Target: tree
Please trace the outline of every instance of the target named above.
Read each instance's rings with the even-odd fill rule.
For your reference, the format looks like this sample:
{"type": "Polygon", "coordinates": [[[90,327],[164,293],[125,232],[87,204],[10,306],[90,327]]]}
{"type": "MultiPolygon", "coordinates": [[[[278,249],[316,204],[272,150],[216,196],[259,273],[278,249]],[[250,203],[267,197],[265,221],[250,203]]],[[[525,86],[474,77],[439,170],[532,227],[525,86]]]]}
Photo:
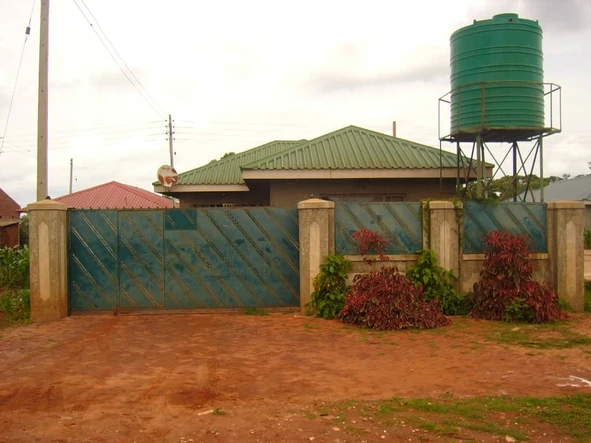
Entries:
{"type": "Polygon", "coordinates": [[[215,159],[212,159],[208,164],[208,165],[216,162],[220,160],[222,160],[228,157],[235,155],[235,152],[226,152],[219,160],[215,159]]]}
{"type": "Polygon", "coordinates": [[[24,214],[26,215],[21,216],[20,220],[19,233],[19,238],[21,247],[29,244],[29,220],[28,215],[24,214]]]}
{"type": "Polygon", "coordinates": [[[569,173],[564,173],[566,174],[562,174],[562,178],[565,180],[568,180],[571,176],[571,174],[569,173]]]}

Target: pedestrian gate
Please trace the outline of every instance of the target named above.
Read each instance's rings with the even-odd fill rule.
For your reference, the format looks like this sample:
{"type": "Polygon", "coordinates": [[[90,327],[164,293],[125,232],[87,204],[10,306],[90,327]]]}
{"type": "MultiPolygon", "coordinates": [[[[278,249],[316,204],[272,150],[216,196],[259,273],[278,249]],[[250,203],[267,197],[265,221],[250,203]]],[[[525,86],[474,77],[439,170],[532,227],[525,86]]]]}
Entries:
{"type": "Polygon", "coordinates": [[[167,309],[262,307],[299,306],[299,270],[298,217],[296,208],[260,208],[234,209],[105,210],[73,210],[69,212],[69,282],[70,310],[75,311],[106,310],[121,311],[167,309]]]}

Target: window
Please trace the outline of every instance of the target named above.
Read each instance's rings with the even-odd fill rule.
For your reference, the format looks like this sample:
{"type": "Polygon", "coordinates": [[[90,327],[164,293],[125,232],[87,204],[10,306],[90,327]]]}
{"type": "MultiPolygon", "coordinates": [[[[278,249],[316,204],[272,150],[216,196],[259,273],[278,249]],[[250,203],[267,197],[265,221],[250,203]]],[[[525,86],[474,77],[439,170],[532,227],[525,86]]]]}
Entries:
{"type": "Polygon", "coordinates": [[[405,201],[404,195],[388,194],[390,195],[379,195],[357,194],[328,194],[326,195],[321,195],[321,198],[324,199],[336,202],[356,202],[360,203],[379,202],[401,202],[405,201]]]}

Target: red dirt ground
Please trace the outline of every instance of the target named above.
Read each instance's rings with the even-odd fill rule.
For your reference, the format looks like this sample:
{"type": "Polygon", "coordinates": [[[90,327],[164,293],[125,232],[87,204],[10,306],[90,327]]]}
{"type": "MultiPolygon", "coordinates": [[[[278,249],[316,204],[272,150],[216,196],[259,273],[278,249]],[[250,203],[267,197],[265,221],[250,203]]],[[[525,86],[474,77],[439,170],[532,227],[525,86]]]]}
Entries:
{"type": "MultiPolygon", "coordinates": [[[[353,411],[348,420],[365,428],[361,436],[335,425],[334,420],[312,419],[308,411],[316,411],[328,402],[387,399],[391,397],[432,398],[448,395],[458,398],[488,395],[547,396],[578,392],[591,393],[588,387],[560,386],[569,375],[591,380],[591,347],[554,350],[539,350],[499,344],[488,336],[491,324],[463,318],[454,319],[452,326],[440,330],[378,333],[357,330],[337,322],[277,313],[267,316],[215,314],[100,316],[71,317],[51,324],[0,328],[0,441],[15,442],[163,442],[253,442],[311,441],[320,442],[375,441],[449,441],[402,424],[386,429],[353,411]]],[[[582,314],[573,319],[577,332],[591,336],[591,317],[582,314]]],[[[550,427],[536,430],[542,441],[565,441],[550,427]]],[[[498,441],[493,437],[472,432],[466,438],[479,441],[498,441]]]]}

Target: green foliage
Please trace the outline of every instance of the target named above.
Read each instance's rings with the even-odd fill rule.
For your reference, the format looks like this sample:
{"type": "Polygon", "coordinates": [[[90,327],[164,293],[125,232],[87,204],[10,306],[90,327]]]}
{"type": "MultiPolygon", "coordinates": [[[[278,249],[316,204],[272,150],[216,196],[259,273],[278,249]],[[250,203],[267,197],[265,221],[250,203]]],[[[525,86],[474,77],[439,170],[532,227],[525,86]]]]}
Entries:
{"type": "Polygon", "coordinates": [[[23,246],[28,246],[29,242],[29,219],[28,215],[24,215],[20,218],[19,235],[20,245],[23,246]]]}
{"type": "Polygon", "coordinates": [[[0,249],[0,289],[25,289],[29,287],[29,248],[26,246],[22,248],[11,248],[7,247],[0,249]]]}
{"type": "Polygon", "coordinates": [[[330,254],[325,257],[324,262],[320,267],[320,272],[316,277],[314,281],[314,290],[309,307],[316,316],[325,319],[334,319],[342,309],[345,303],[345,294],[349,288],[347,285],[348,272],[351,267],[351,262],[346,259],[343,255],[335,254],[330,254]]]}
{"type": "Polygon", "coordinates": [[[252,307],[247,307],[249,308],[245,308],[244,313],[245,315],[260,316],[266,316],[270,315],[268,311],[264,310],[262,310],[252,307]]]}
{"type": "Polygon", "coordinates": [[[455,285],[457,278],[452,272],[438,266],[434,251],[430,250],[419,251],[420,255],[416,265],[412,266],[406,273],[407,278],[417,286],[421,286],[426,299],[429,301],[436,299],[440,301],[444,314],[449,315],[465,315],[468,311],[468,306],[463,297],[461,297],[455,289],[455,285]]]}
{"type": "Polygon", "coordinates": [[[219,160],[215,159],[213,159],[207,164],[212,164],[218,162],[216,161],[222,160],[231,156],[235,155],[235,152],[226,152],[219,160]]]}
{"type": "MultiPolygon", "coordinates": [[[[490,199],[497,199],[504,200],[512,196],[515,188],[517,195],[522,194],[526,189],[537,190],[563,178],[557,176],[545,177],[542,181],[536,174],[530,175],[518,175],[514,180],[514,176],[506,176],[487,182],[485,186],[490,199]]],[[[463,189],[464,197],[471,199],[476,197],[476,183],[470,183],[463,189]]]]}
{"type": "Polygon", "coordinates": [[[591,282],[587,281],[585,283],[585,292],[584,311],[590,313],[591,313],[591,282]]]}
{"type": "Polygon", "coordinates": [[[30,320],[31,311],[30,302],[30,291],[27,289],[20,289],[16,290],[10,290],[0,296],[0,311],[7,315],[8,322],[25,322],[30,320]]]}
{"type": "Polygon", "coordinates": [[[587,249],[591,249],[591,227],[590,229],[589,227],[585,229],[584,234],[584,248],[587,249]]]}

